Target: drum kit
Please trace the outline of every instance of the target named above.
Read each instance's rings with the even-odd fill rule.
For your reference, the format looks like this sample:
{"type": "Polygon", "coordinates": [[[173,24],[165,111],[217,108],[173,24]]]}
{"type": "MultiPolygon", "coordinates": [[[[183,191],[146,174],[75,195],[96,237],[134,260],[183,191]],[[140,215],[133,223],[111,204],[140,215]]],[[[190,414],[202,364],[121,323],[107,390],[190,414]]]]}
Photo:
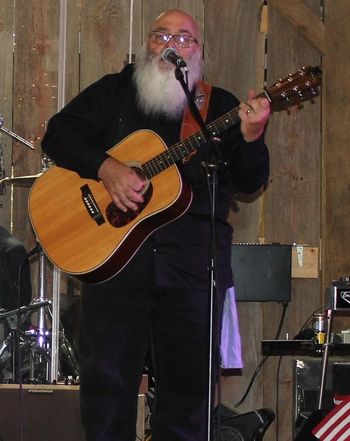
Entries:
{"type": "MultiPolygon", "coordinates": [[[[61,381],[79,384],[79,368],[78,361],[72,346],[65,335],[65,331],[59,317],[59,271],[54,267],[53,274],[53,286],[52,301],[47,299],[46,292],[46,275],[47,259],[39,244],[25,255],[25,263],[29,264],[34,255],[39,255],[39,297],[31,300],[29,304],[12,309],[1,309],[3,303],[0,303],[0,327],[3,331],[0,337],[0,383],[20,383],[24,382],[37,384],[54,383],[61,381]]],[[[0,185],[20,186],[31,187],[36,179],[43,173],[13,177],[1,177],[0,185]]],[[[20,300],[21,278],[21,273],[24,261],[17,262],[18,280],[6,280],[7,286],[14,291],[13,294],[20,300]]],[[[30,142],[3,126],[3,118],[0,114],[0,130],[34,150],[34,147],[30,142]]],[[[6,246],[0,242],[0,265],[6,265],[6,246]]],[[[2,273],[9,279],[9,273],[8,269],[0,267],[0,278],[2,273]]],[[[46,157],[43,161],[47,161],[46,157]]]]}

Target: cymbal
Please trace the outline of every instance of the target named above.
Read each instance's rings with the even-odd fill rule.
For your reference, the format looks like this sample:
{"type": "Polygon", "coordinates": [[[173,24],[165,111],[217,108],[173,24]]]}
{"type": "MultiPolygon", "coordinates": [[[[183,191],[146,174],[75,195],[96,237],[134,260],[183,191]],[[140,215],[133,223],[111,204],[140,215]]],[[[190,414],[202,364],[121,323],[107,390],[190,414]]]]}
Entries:
{"type": "Polygon", "coordinates": [[[31,186],[37,178],[41,176],[43,174],[41,173],[37,173],[39,174],[32,175],[13,177],[6,177],[2,179],[0,179],[0,184],[7,184],[12,185],[10,184],[16,185],[31,186]]]}

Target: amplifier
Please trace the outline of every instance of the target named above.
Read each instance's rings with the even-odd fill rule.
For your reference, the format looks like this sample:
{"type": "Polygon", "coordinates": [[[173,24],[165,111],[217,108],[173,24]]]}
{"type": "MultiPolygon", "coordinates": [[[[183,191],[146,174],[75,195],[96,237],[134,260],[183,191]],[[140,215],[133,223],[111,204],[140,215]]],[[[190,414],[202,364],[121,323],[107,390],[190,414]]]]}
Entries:
{"type": "Polygon", "coordinates": [[[4,384],[0,386],[0,410],[0,439],[3,441],[17,441],[21,439],[41,441],[83,441],[85,440],[80,419],[79,406],[79,386],[53,385],[23,385],[21,390],[18,384],[4,384]]]}
{"type": "MultiPolygon", "coordinates": [[[[0,441],[20,441],[22,432],[23,440],[34,441],[85,441],[79,410],[79,386],[57,385],[23,385],[21,390],[18,384],[1,384],[0,389],[0,441]]],[[[144,440],[145,400],[145,394],[139,394],[137,430],[137,440],[144,440]]]]}
{"type": "Polygon", "coordinates": [[[231,264],[233,273],[236,301],[265,302],[289,302],[291,298],[291,245],[273,244],[259,244],[240,243],[231,245],[231,264]]]}

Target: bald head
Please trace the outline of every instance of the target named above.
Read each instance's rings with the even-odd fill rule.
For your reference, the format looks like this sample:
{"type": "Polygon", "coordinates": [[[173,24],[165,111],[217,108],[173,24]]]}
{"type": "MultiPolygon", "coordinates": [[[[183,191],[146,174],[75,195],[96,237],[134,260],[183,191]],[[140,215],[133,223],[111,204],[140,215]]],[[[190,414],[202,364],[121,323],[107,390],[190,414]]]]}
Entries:
{"type": "Polygon", "coordinates": [[[177,9],[172,9],[163,12],[156,18],[151,27],[151,31],[158,30],[166,30],[170,27],[177,27],[182,33],[189,34],[199,40],[200,36],[198,25],[195,21],[192,16],[181,10],[177,9]]]}
{"type": "MultiPolygon", "coordinates": [[[[164,50],[171,47],[177,51],[181,57],[187,60],[195,54],[201,54],[201,49],[199,43],[199,32],[198,25],[190,15],[181,10],[175,9],[171,9],[160,14],[155,20],[151,27],[147,42],[147,50],[153,55],[161,55],[164,50]],[[186,45],[182,44],[181,37],[185,37],[187,40],[186,45]]],[[[167,68],[163,64],[162,68],[167,68]]]]}

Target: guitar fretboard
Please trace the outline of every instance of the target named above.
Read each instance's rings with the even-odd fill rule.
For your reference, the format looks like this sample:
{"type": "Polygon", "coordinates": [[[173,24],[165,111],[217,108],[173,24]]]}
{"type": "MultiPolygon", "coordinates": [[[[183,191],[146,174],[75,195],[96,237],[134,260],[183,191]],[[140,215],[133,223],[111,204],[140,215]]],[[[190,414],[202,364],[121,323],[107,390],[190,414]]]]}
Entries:
{"type": "MultiPolygon", "coordinates": [[[[202,130],[175,144],[165,151],[148,161],[142,165],[143,172],[148,179],[150,179],[178,161],[184,158],[198,149],[208,141],[208,135],[202,130]]],[[[240,121],[238,114],[238,107],[228,112],[214,121],[206,125],[206,130],[213,138],[219,135],[240,121]]]]}

